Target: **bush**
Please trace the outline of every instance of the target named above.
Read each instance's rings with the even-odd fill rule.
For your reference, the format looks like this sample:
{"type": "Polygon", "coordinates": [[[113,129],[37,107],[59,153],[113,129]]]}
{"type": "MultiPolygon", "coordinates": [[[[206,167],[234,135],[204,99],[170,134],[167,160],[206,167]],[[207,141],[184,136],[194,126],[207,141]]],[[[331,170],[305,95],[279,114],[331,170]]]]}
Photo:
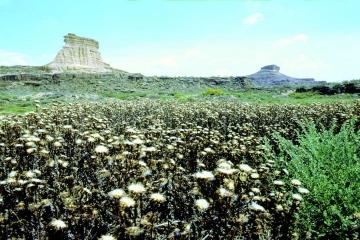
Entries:
{"type": "Polygon", "coordinates": [[[218,96],[223,95],[225,94],[223,90],[221,89],[212,88],[208,88],[203,94],[205,96],[218,96]]]}
{"type": "Polygon", "coordinates": [[[312,237],[328,239],[346,239],[344,238],[357,239],[359,236],[360,212],[359,208],[360,204],[360,135],[355,126],[354,121],[347,121],[337,133],[335,124],[329,129],[322,128],[318,130],[313,122],[303,126],[303,133],[298,133],[298,145],[276,134],[275,137],[278,141],[280,152],[280,157],[278,163],[285,165],[289,171],[295,175],[293,177],[300,179],[304,185],[310,190],[310,196],[304,201],[304,205],[299,214],[298,225],[300,234],[310,233],[312,237]]]}
{"type": "Polygon", "coordinates": [[[304,91],[300,90],[289,94],[290,97],[297,99],[305,99],[315,97],[320,97],[319,93],[311,91],[307,92],[302,92],[304,91]]]}

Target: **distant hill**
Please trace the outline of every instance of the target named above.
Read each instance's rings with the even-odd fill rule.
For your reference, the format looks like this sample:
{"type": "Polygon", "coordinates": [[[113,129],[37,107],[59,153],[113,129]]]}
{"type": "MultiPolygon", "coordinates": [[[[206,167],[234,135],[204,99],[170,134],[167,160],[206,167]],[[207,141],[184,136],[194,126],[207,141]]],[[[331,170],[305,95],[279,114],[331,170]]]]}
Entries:
{"type": "Polygon", "coordinates": [[[245,76],[251,80],[253,84],[258,85],[276,85],[297,84],[306,84],[304,85],[312,84],[310,85],[316,84],[320,84],[327,83],[324,81],[316,81],[312,78],[296,78],[288,76],[284,74],[280,73],[280,67],[276,65],[272,64],[274,65],[268,65],[263,67],[257,72],[253,74],[245,76]]]}

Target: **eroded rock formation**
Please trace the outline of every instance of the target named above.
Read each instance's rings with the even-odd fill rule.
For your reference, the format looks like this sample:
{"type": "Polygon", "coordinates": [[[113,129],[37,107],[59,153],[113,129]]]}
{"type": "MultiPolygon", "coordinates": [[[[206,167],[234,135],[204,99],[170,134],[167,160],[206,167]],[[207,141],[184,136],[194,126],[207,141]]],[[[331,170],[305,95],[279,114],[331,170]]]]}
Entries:
{"type": "Polygon", "coordinates": [[[80,37],[74,34],[68,33],[64,38],[65,45],[58,53],[55,58],[53,62],[49,63],[47,66],[56,71],[81,70],[95,72],[106,72],[111,71],[110,65],[103,62],[99,50],[99,43],[95,40],[88,38],[80,37]]]}
{"type": "Polygon", "coordinates": [[[279,72],[280,71],[280,67],[276,65],[269,65],[262,67],[259,71],[253,74],[246,76],[247,78],[251,79],[253,83],[261,85],[272,85],[291,84],[317,84],[321,82],[316,81],[312,78],[296,78],[285,75],[279,72]]]}

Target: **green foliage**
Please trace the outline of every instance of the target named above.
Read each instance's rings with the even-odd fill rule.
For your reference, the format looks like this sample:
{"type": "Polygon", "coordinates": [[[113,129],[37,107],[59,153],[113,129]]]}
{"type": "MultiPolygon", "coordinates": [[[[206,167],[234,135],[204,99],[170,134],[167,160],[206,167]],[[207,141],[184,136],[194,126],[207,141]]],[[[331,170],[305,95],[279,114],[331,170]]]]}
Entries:
{"type": "Polygon", "coordinates": [[[33,111],[35,108],[33,104],[28,102],[21,102],[23,103],[18,102],[16,103],[2,104],[0,107],[0,115],[1,113],[8,114],[14,113],[17,114],[21,114],[26,112],[33,111]]]}
{"type": "Polygon", "coordinates": [[[284,164],[293,175],[295,177],[301,180],[305,187],[310,190],[310,196],[305,199],[303,207],[299,214],[298,225],[301,233],[310,232],[318,238],[331,239],[336,239],[355,238],[360,236],[355,233],[359,231],[360,197],[360,135],[355,126],[354,121],[347,121],[338,132],[335,125],[328,129],[321,128],[319,131],[313,122],[303,126],[303,133],[298,133],[298,144],[294,144],[293,142],[282,137],[279,134],[275,135],[279,145],[280,151],[280,159],[277,163],[284,164]]]}
{"type": "Polygon", "coordinates": [[[194,101],[194,98],[192,94],[187,94],[179,92],[176,92],[172,94],[176,100],[182,101],[185,102],[190,101],[194,101]]]}
{"type": "Polygon", "coordinates": [[[207,89],[203,92],[204,97],[205,96],[220,96],[225,94],[224,90],[223,89],[215,88],[209,88],[207,89]]]}
{"type": "Polygon", "coordinates": [[[312,98],[316,97],[319,98],[322,96],[319,93],[310,91],[311,92],[294,92],[289,94],[289,97],[297,99],[301,99],[312,98]]]}

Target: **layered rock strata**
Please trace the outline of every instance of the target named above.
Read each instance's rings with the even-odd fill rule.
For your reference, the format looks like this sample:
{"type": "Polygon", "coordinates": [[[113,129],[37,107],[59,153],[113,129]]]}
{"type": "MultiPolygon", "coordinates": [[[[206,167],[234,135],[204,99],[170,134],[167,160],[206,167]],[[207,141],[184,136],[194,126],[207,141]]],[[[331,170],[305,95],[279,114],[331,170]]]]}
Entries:
{"type": "Polygon", "coordinates": [[[112,70],[109,64],[103,62],[99,50],[99,43],[95,40],[88,38],[78,36],[74,34],[68,33],[64,38],[65,45],[57,54],[53,62],[49,63],[47,66],[56,71],[80,70],[94,72],[107,72],[112,70]]]}

